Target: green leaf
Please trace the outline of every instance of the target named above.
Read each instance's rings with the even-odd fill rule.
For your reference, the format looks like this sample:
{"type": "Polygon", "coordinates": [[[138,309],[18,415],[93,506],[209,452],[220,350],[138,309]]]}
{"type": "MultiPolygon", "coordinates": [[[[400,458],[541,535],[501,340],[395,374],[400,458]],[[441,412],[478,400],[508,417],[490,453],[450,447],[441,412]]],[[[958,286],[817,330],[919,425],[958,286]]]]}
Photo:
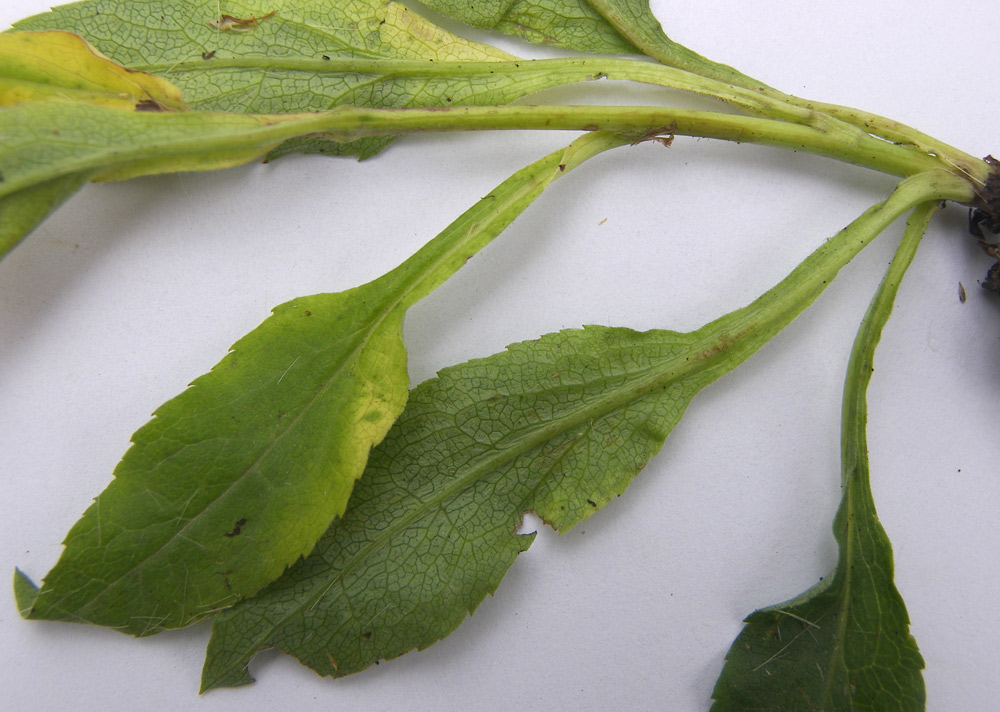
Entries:
{"type": "Polygon", "coordinates": [[[876,206],[820,248],[777,286],[752,304],[687,334],[659,330],[646,333],[600,327],[562,332],[511,346],[506,352],[449,369],[414,390],[406,410],[372,458],[345,515],[319,542],[314,552],[262,592],[216,617],[203,675],[203,689],[251,682],[246,666],[258,650],[277,646],[324,675],[341,676],[415,648],[424,648],[451,632],[499,583],[504,573],[532,539],[514,533],[524,512],[532,510],[561,531],[574,525],[619,494],[659,448],[697,391],[741,363],[811,303],[844,264],[903,211],[941,189],[933,177],[906,180],[890,200],[876,206]]]}
{"type": "Polygon", "coordinates": [[[451,18],[478,28],[492,30],[519,37],[535,43],[551,45],[581,51],[609,54],[628,54],[637,53],[636,47],[628,41],[585,0],[487,0],[471,3],[460,0],[423,0],[423,4],[451,18]]]}
{"type": "Polygon", "coordinates": [[[54,210],[90,180],[92,174],[88,171],[58,177],[4,196],[0,198],[0,260],[54,210]]]}
{"type": "Polygon", "coordinates": [[[865,428],[867,417],[865,394],[873,369],[873,355],[883,327],[889,317],[897,289],[937,204],[927,204],[916,209],[908,224],[906,234],[870,306],[855,341],[845,385],[842,434],[843,496],[833,527],[840,555],[835,573],[795,599],[753,613],[727,655],[726,664],[715,687],[713,712],[779,712],[796,709],[812,709],[832,712],[855,710],[917,712],[924,710],[925,694],[921,673],[924,662],[908,629],[909,621],[904,603],[894,585],[891,544],[877,517],[870,487],[865,428]]]}
{"type": "Polygon", "coordinates": [[[763,87],[761,83],[751,79],[731,67],[714,62],[673,41],[664,33],[661,25],[651,11],[648,0],[587,0],[591,5],[602,15],[629,41],[650,57],[664,64],[693,72],[703,76],[740,86],[763,87]]]}
{"type": "Polygon", "coordinates": [[[348,292],[300,298],[277,307],[270,319],[235,344],[221,363],[155,412],[153,420],[136,432],[112,482],[68,534],[64,554],[47,578],[27,617],[96,623],[140,636],[192,623],[257,591],[312,548],[334,518],[342,514],[356,480],[362,473],[371,447],[380,441],[402,409],[407,397],[406,362],[401,330],[405,310],[441,283],[501,231],[555,179],[596,153],[622,144],[625,140],[595,132],[517,172],[394,271],[348,292]]]}

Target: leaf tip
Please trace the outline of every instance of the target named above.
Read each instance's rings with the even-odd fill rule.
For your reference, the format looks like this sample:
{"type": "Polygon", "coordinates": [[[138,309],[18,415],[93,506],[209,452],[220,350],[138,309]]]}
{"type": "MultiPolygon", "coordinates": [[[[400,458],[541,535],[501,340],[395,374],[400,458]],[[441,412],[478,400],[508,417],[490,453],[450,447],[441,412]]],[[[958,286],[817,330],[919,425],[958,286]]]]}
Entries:
{"type": "Polygon", "coordinates": [[[35,585],[27,575],[18,568],[15,568],[13,582],[13,586],[16,604],[20,615],[24,618],[28,618],[31,613],[39,592],[39,587],[35,585]]]}
{"type": "Polygon", "coordinates": [[[238,687],[253,684],[256,680],[249,674],[247,665],[243,664],[234,670],[219,670],[207,660],[203,672],[199,694],[203,694],[215,688],[228,687],[238,687]]]}

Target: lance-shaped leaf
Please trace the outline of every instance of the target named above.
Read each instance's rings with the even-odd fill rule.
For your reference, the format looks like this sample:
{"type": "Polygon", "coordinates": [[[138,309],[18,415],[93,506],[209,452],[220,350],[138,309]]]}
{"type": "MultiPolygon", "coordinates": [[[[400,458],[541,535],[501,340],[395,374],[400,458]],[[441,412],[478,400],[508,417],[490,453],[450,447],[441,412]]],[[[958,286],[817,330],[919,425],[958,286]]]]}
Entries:
{"type": "Polygon", "coordinates": [[[516,173],[395,270],[354,290],[295,299],[276,308],[270,318],[235,344],[220,364],[158,410],[148,424],[135,433],[113,481],[67,535],[65,551],[30,606],[29,618],[91,622],[142,635],[186,625],[257,591],[311,549],[336,516],[342,514],[356,479],[362,474],[371,447],[382,439],[406,401],[408,384],[401,326],[407,308],[442,282],[501,231],[552,181],[595,153],[624,143],[624,139],[594,132],[516,173]]]}
{"type": "Polygon", "coordinates": [[[942,194],[933,179],[910,179],[886,202],[874,207],[815,252],[777,286],[750,305],[688,334],[595,327],[557,333],[509,347],[506,352],[445,370],[415,390],[403,415],[373,456],[345,514],[318,543],[315,551],[265,590],[216,617],[202,679],[203,688],[250,683],[247,664],[257,651],[277,646],[324,675],[341,676],[415,648],[424,648],[448,634],[491,592],[532,537],[515,534],[524,511],[532,510],[561,531],[575,525],[622,491],[660,446],[698,390],[738,365],[801,312],[854,254],[915,201],[942,194]]]}
{"type": "Polygon", "coordinates": [[[897,289],[937,205],[929,204],[915,209],[899,249],[870,305],[854,343],[845,384],[842,432],[842,499],[832,527],[840,551],[835,573],[793,600],[752,613],[727,655],[726,663],[713,692],[713,712],[765,712],[804,709],[838,712],[851,710],[917,712],[924,710],[923,660],[910,633],[906,608],[893,582],[893,560],[890,542],[878,519],[870,487],[866,434],[867,409],[865,393],[873,370],[874,351],[891,310],[897,289]]]}
{"type": "Polygon", "coordinates": [[[471,3],[460,0],[424,0],[423,4],[451,18],[481,29],[493,30],[525,39],[532,42],[582,51],[610,54],[629,54],[638,52],[635,46],[626,39],[585,0],[487,0],[471,3]]]}

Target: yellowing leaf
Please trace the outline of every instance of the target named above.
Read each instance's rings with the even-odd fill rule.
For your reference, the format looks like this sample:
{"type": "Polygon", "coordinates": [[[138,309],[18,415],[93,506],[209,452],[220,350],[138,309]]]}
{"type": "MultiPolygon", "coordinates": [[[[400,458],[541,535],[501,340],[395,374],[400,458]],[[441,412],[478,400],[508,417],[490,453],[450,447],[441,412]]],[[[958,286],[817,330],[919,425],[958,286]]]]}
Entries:
{"type": "Polygon", "coordinates": [[[40,32],[12,32],[0,34],[0,107],[30,101],[57,99],[79,101],[132,110],[186,110],[180,90],[164,79],[145,72],[127,69],[107,58],[82,38],[69,32],[52,30],[40,32]]]}

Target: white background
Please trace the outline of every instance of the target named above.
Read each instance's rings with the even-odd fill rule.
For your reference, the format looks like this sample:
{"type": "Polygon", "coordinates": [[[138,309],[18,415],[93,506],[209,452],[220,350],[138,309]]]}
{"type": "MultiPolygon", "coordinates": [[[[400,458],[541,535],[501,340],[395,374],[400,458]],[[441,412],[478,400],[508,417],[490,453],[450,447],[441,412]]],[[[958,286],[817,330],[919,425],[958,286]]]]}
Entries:
{"type": "MultiPolygon", "coordinates": [[[[706,710],[727,648],[752,610],[799,594],[832,569],[836,554],[830,526],[839,496],[839,389],[855,329],[900,233],[893,229],[860,256],[806,314],[739,369],[699,394],[659,455],[621,498],[561,538],[544,529],[501,586],[455,634],[433,647],[340,681],[321,679],[284,654],[264,653],[253,664],[257,685],[196,696],[208,624],[139,641],[104,629],[20,621],[8,586],[0,587],[0,685],[7,710],[38,710],[396,710],[706,710]]],[[[106,484],[133,431],[161,404],[220,359],[230,344],[288,298],[355,286],[390,269],[516,169],[570,140],[558,134],[483,134],[410,138],[368,163],[303,156],[223,172],[167,176],[86,187],[0,264],[0,459],[4,504],[0,527],[0,568],[19,566],[38,581],[56,561],[62,536],[106,484]]],[[[507,232],[407,316],[406,331],[413,384],[449,364],[496,352],[511,342],[586,323],[688,330],[752,300],[894,185],[890,178],[823,159],[769,149],[679,138],[669,150],[652,143],[600,156],[551,188],[507,232]]],[[[903,286],[877,357],[870,397],[872,483],[881,518],[894,544],[898,583],[927,665],[928,710],[995,710],[997,643],[1000,636],[997,432],[1000,411],[1000,299],[977,287],[989,263],[965,232],[966,211],[953,206],[935,221],[903,286]]],[[[1000,151],[997,44],[1000,5],[988,0],[954,2],[661,0],[653,5],[673,39],[792,93],[865,108],[904,121],[979,156],[1000,151]]],[[[45,0],[4,0],[0,26],[45,9],[45,0]]],[[[688,102],[653,91],[621,91],[615,102],[688,102]]],[[[534,101],[582,102],[589,95],[563,89],[534,101]]],[[[504,42],[522,55],[538,51],[504,42]]]]}

